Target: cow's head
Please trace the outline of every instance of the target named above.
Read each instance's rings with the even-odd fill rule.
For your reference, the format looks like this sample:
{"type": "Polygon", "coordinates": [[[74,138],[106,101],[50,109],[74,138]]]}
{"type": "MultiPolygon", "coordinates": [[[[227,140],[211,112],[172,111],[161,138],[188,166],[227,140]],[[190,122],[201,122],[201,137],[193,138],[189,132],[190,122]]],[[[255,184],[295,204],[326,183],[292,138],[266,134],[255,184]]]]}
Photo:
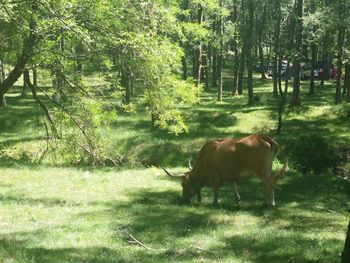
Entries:
{"type": "Polygon", "coordinates": [[[172,174],[164,168],[163,169],[166,173],[169,176],[175,178],[181,178],[182,180],[182,186],[183,190],[182,197],[184,202],[189,203],[192,197],[197,194],[197,190],[196,189],[191,182],[191,176],[192,168],[189,159],[189,171],[179,175],[174,175],[172,174]]]}

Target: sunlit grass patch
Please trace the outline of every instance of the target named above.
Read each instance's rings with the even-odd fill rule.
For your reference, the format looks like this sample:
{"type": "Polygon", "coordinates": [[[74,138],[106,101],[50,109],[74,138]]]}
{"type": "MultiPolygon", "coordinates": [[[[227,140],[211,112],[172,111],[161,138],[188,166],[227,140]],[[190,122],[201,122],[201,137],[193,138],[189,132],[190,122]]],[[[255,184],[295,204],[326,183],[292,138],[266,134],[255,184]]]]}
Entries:
{"type": "MultiPolygon", "coordinates": [[[[136,262],[172,261],[193,262],[286,262],[291,261],[336,262],[342,248],[347,220],[346,208],[336,200],[346,200],[346,189],[335,192],[333,189],[342,183],[335,178],[302,176],[296,173],[288,174],[282,179],[276,192],[277,207],[273,209],[263,209],[261,205],[264,195],[264,186],[258,179],[239,184],[238,188],[243,200],[240,206],[235,205],[232,194],[226,186],[221,189],[218,208],[211,205],[213,195],[211,189],[204,189],[202,205],[195,202],[189,205],[182,205],[180,201],[181,187],[177,180],[168,179],[160,169],[156,168],[117,171],[113,169],[98,169],[93,170],[69,168],[0,168],[0,261],[11,260],[15,262],[79,262],[87,261],[100,262],[136,262]],[[134,239],[142,243],[146,248],[136,243],[134,239]]],[[[180,171],[185,168],[179,167],[173,171],[180,171]]]]}

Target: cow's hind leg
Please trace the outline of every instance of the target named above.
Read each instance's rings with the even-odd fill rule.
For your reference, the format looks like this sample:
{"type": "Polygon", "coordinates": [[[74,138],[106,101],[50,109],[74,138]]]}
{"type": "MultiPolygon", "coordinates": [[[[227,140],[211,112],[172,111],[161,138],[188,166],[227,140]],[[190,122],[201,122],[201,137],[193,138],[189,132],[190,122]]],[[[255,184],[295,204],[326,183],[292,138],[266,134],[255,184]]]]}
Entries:
{"type": "Polygon", "coordinates": [[[263,205],[271,206],[275,206],[274,193],[274,186],[272,180],[271,180],[265,179],[267,180],[264,180],[266,191],[265,201],[264,201],[263,205]]]}
{"type": "Polygon", "coordinates": [[[233,193],[237,204],[239,204],[241,200],[241,198],[238,192],[236,182],[233,182],[230,184],[231,190],[233,193]]]}
{"type": "Polygon", "coordinates": [[[272,159],[268,159],[266,165],[265,169],[261,169],[265,172],[260,172],[259,177],[261,178],[265,185],[266,191],[266,195],[265,200],[263,205],[271,206],[275,206],[274,193],[274,186],[272,174],[272,163],[273,157],[270,158],[272,159]]]}
{"type": "Polygon", "coordinates": [[[214,199],[213,204],[215,206],[219,205],[218,204],[218,198],[219,190],[219,186],[213,186],[214,199]]]}

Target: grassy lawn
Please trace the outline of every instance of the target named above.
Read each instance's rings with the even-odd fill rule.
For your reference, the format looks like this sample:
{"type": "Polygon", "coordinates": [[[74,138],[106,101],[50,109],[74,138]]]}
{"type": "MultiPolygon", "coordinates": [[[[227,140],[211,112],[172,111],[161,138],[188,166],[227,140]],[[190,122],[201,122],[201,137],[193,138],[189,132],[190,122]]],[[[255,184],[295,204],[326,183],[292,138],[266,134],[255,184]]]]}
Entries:
{"type": "Polygon", "coordinates": [[[350,185],[329,171],[301,175],[292,163],[315,153],[297,150],[313,141],[303,141],[302,136],[318,136],[335,145],[349,145],[350,114],[349,105],[333,106],[334,85],[329,81],[324,88],[317,88],[317,96],[311,97],[307,95],[307,81],[302,90],[302,106],[297,109],[286,108],[284,115],[284,128],[281,134],[276,134],[278,101],[272,97],[272,81],[255,79],[255,91],[261,98],[254,106],[248,106],[246,95],[233,98],[230,94],[230,79],[226,78],[224,103],[215,102],[215,90],[203,93],[200,105],[182,107],[186,121],[189,126],[189,133],[176,136],[150,128],[150,116],[139,97],[134,98],[136,113],[120,113],[117,121],[109,134],[111,150],[123,156],[126,166],[117,168],[97,168],[72,166],[68,163],[55,162],[48,158],[39,163],[38,159],[45,145],[45,132],[40,122],[39,111],[30,96],[21,98],[17,89],[7,97],[8,106],[0,111],[0,262],[335,262],[339,261],[344,242],[348,219],[350,185]],[[273,209],[260,208],[265,194],[263,184],[255,179],[238,185],[243,202],[240,206],[235,205],[228,187],[224,186],[220,191],[219,208],[212,207],[212,189],[204,189],[202,204],[181,205],[180,200],[181,189],[180,182],[166,177],[158,167],[167,166],[175,172],[183,172],[189,156],[195,158],[203,142],[210,138],[241,136],[259,132],[271,135],[284,145],[290,157],[292,168],[280,182],[276,194],[277,207],[273,209]]]}
{"type": "Polygon", "coordinates": [[[212,207],[212,193],[209,188],[204,191],[202,204],[181,205],[179,198],[181,185],[175,180],[170,180],[157,168],[118,171],[112,170],[86,170],[67,168],[21,167],[23,168],[1,168],[0,185],[0,262],[7,262],[338,262],[343,245],[347,221],[346,206],[339,200],[347,200],[346,190],[343,182],[329,176],[304,176],[291,172],[282,180],[276,195],[278,207],[269,210],[261,208],[264,192],[263,184],[255,180],[238,185],[243,201],[240,207],[236,206],[228,187],[223,187],[220,192],[219,207],[212,207]],[[134,243],[133,237],[148,248],[134,243]]]}

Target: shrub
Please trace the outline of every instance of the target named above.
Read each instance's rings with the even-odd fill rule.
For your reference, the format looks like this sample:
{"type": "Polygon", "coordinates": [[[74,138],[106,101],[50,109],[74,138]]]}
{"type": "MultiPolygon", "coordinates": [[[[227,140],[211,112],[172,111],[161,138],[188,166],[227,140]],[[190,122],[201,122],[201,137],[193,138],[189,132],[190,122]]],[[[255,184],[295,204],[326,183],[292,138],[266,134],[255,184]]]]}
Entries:
{"type": "Polygon", "coordinates": [[[319,172],[329,168],[333,168],[338,166],[343,162],[341,146],[335,145],[332,141],[316,135],[303,135],[298,138],[298,142],[303,142],[301,143],[296,143],[291,147],[292,151],[293,158],[299,168],[303,172],[312,172],[310,171],[319,172]]]}

